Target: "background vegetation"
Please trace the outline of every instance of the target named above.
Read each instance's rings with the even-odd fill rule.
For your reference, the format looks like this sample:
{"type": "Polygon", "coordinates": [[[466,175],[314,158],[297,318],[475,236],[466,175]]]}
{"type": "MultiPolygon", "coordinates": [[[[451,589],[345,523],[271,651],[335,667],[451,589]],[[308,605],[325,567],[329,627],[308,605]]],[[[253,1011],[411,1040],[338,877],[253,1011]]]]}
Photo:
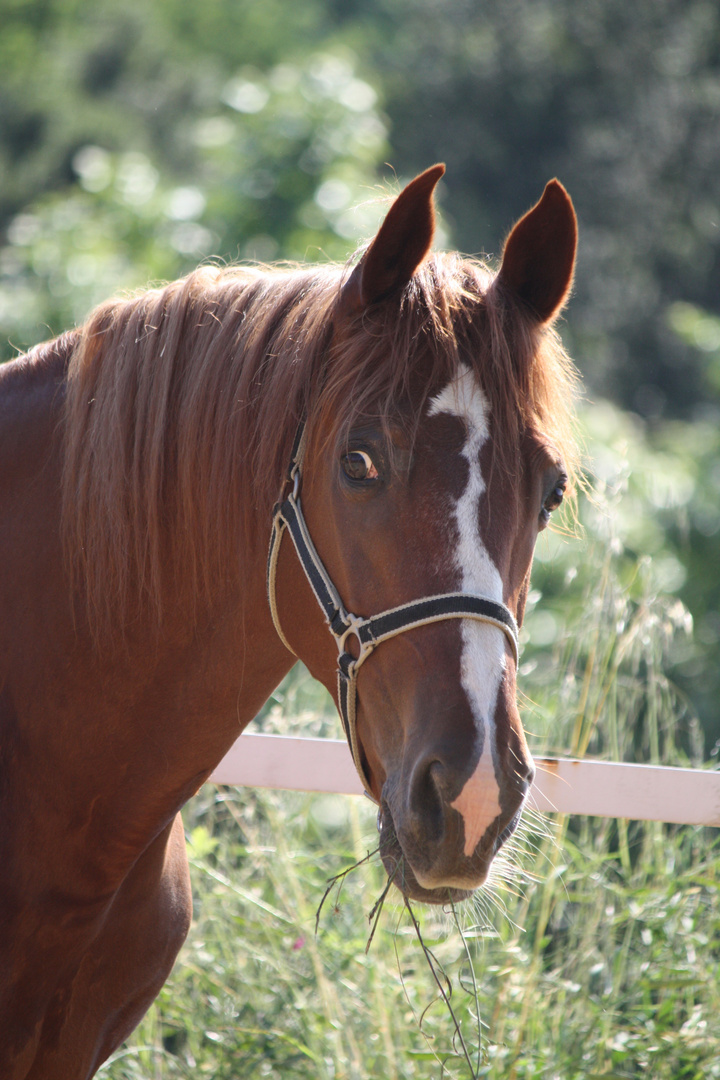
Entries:
{"type": "MultiPolygon", "coordinates": [[[[0,0],[0,352],[5,359],[83,319],[92,305],[114,292],[177,276],[203,259],[346,258],[383,212],[376,197],[438,159],[447,161],[440,244],[496,254],[510,225],[556,174],[572,192],[580,218],[581,246],[575,295],[562,330],[583,374],[587,397],[580,413],[596,495],[581,507],[584,541],[553,534],[539,549],[521,673],[533,749],[698,765],[715,761],[720,743],[720,192],[720,8],[703,0],[503,0],[302,0],[208,0],[202,5],[179,0],[0,0]]],[[[109,1076],[440,1076],[442,1071],[415,1023],[434,994],[406,912],[387,912],[366,959],[367,913],[381,887],[377,866],[358,870],[312,931],[325,877],[373,846],[367,809],[349,801],[206,789],[187,811],[196,869],[197,920],[182,963],[134,1042],[108,1069],[109,1076]]],[[[718,1076],[718,854],[704,831],[591,821],[531,821],[520,889],[501,880],[480,911],[459,913],[474,950],[482,1031],[478,1076],[718,1076]]],[[[424,934],[451,970],[464,1032],[477,1049],[464,945],[449,916],[425,915],[424,934]]],[[[261,723],[333,729],[326,701],[296,672],[267,708],[261,723]]],[[[433,1005],[422,1024],[442,1058],[454,1049],[447,1011],[433,1005]]],[[[448,1058],[449,1066],[467,1076],[468,1064],[448,1058]]]]}

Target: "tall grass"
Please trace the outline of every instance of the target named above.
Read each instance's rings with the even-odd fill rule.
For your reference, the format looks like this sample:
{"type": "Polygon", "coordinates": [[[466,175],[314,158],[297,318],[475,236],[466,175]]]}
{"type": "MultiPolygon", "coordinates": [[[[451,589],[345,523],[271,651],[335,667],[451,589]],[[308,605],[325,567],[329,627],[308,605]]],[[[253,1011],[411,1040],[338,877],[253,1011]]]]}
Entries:
{"type": "MultiPolygon", "coordinates": [[[[483,1077],[506,1080],[652,1077],[656,1080],[690,1080],[720,1076],[720,853],[713,830],[591,818],[543,817],[531,809],[487,887],[456,912],[412,907],[424,943],[434,956],[467,1050],[466,1056],[408,913],[397,893],[388,897],[368,953],[369,915],[386,882],[377,857],[365,862],[330,891],[315,934],[316,913],[328,879],[376,848],[375,811],[365,800],[206,786],[185,811],[195,890],[195,918],[188,942],[165,989],[132,1039],[102,1071],[114,1080],[196,1078],[330,1078],[483,1077]]],[[[565,567],[564,590],[577,598],[569,614],[566,600],[554,644],[523,656],[524,715],[533,751],[700,765],[700,741],[685,707],[666,676],[668,648],[689,629],[682,605],[656,591],[648,562],[632,558],[608,535],[583,554],[590,584],[582,589],[565,567]]],[[[293,671],[257,721],[266,730],[340,735],[328,696],[299,668],[293,671]]],[[[547,587],[550,610],[559,563],[542,559],[536,580],[547,587]]]]}

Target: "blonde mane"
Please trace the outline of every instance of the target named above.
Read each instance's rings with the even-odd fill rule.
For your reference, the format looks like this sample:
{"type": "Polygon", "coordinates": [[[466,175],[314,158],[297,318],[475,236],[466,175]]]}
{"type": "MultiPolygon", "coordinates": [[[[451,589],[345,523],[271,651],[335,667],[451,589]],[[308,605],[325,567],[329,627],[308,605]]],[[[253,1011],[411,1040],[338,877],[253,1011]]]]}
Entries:
{"type": "Polygon", "coordinates": [[[304,415],[338,435],[368,412],[387,423],[400,409],[413,427],[418,423],[429,388],[454,375],[460,358],[474,367],[490,403],[496,436],[502,439],[501,461],[512,473],[518,460],[521,436],[529,427],[540,432],[564,458],[572,474],[577,457],[571,432],[574,370],[552,329],[537,330],[533,319],[511,298],[489,287],[493,276],[478,262],[452,254],[435,254],[424,263],[398,300],[383,302],[332,329],[346,268],[201,268],[171,285],[100,306],[79,331],[68,371],[64,420],[63,539],[76,584],[83,583],[93,628],[130,611],[148,614],[160,626],[166,595],[208,598],[236,576],[244,545],[268,542],[271,507],[281,490],[297,425],[304,415]],[[415,386],[418,360],[422,362],[424,386],[415,386]]]}

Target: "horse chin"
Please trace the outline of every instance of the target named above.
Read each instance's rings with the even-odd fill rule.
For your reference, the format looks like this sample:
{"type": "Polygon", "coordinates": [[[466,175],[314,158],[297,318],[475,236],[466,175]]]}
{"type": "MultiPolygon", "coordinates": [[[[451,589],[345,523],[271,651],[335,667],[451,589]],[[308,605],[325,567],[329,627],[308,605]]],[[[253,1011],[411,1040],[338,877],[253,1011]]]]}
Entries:
{"type": "Polygon", "coordinates": [[[380,838],[380,853],[383,864],[389,877],[405,898],[433,905],[439,905],[466,900],[481,885],[487,876],[487,872],[477,875],[477,879],[470,883],[451,881],[438,885],[423,884],[418,878],[398,839],[389,809],[383,802],[381,815],[380,838]]]}

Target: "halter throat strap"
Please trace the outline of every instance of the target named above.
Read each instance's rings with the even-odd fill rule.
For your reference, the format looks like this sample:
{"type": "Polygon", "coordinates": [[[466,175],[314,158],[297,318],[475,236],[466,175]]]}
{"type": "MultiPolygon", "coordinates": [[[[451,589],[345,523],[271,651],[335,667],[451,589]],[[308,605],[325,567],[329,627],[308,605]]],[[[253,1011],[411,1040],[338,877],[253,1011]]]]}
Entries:
{"type": "Polygon", "coordinates": [[[293,489],[287,497],[275,506],[267,565],[267,589],[270,611],[277,634],[287,649],[295,653],[283,632],[277,608],[276,585],[277,565],[282,537],[287,529],[299,560],[338,648],[338,706],[345,734],[356,769],[367,795],[376,803],[366,776],[356,731],[357,678],[360,667],[379,644],[409,630],[442,620],[470,618],[494,625],[505,634],[517,665],[519,652],[517,624],[511,612],[504,604],[480,595],[458,592],[439,594],[414,601],[369,617],[361,617],[348,612],[311,539],[300,504],[301,471],[306,442],[305,425],[301,423],[296,434],[288,477],[293,489]],[[347,644],[355,637],[354,656],[347,644]]]}

